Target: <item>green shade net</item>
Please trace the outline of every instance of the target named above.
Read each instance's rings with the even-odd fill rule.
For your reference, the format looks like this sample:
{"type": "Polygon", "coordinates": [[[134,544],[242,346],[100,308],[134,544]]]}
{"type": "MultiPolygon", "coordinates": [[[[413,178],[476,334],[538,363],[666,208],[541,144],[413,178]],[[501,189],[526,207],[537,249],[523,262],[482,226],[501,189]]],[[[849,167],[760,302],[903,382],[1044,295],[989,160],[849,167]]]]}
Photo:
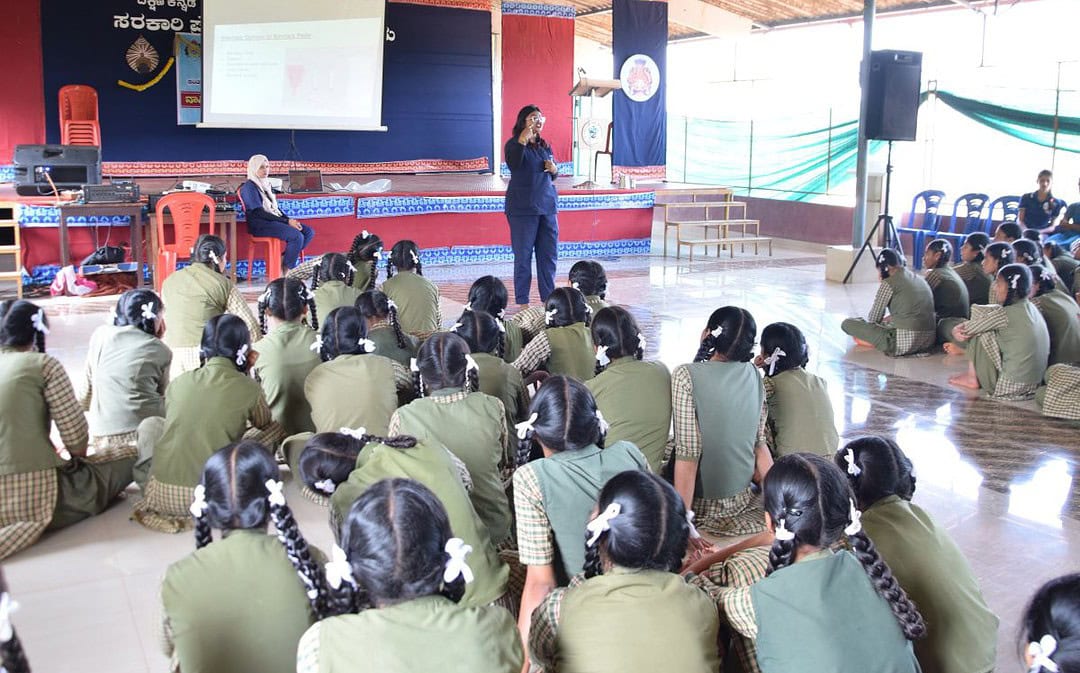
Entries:
{"type": "MultiPolygon", "coordinates": [[[[982,101],[962,97],[946,91],[937,91],[936,95],[941,102],[971,120],[1020,140],[1045,147],[1080,154],[1080,117],[1057,116],[1050,114],[1017,109],[982,101]],[[1055,138],[1055,125],[1057,133],[1055,138]]],[[[927,100],[929,93],[922,93],[923,103],[927,100]]]]}

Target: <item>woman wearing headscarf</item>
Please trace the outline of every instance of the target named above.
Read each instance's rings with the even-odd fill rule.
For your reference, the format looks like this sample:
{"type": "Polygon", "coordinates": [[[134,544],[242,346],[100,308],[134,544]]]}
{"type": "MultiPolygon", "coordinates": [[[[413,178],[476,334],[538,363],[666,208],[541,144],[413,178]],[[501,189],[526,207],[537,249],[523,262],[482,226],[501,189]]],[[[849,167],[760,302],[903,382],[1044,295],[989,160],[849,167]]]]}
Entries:
{"type": "Polygon", "coordinates": [[[239,194],[245,210],[249,233],[253,236],[279,238],[285,242],[285,249],[282,262],[284,272],[296,267],[300,253],[310,242],[314,235],[313,229],[283,214],[279,207],[268,178],[269,172],[269,161],[265,155],[258,154],[251,157],[248,162],[247,175],[248,180],[241,186],[239,194]]]}

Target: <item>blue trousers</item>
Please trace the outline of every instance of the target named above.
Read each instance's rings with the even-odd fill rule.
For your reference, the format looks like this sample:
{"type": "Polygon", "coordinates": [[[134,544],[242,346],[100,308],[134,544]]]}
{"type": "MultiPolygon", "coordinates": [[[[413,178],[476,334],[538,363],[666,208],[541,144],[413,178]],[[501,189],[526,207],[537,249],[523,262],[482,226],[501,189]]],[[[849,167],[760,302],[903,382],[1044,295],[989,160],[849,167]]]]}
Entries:
{"type": "Polygon", "coordinates": [[[537,284],[541,301],[545,302],[554,290],[557,259],[558,223],[556,215],[506,215],[510,226],[511,240],[514,257],[514,282],[515,304],[528,304],[532,277],[532,262],[534,249],[536,256],[537,284]]]}
{"type": "Polygon", "coordinates": [[[258,237],[272,237],[282,239],[285,243],[285,249],[283,259],[283,270],[288,270],[297,266],[298,258],[301,252],[310,242],[314,236],[313,228],[303,224],[300,231],[285,223],[261,220],[263,221],[248,221],[248,228],[250,235],[258,237]]]}

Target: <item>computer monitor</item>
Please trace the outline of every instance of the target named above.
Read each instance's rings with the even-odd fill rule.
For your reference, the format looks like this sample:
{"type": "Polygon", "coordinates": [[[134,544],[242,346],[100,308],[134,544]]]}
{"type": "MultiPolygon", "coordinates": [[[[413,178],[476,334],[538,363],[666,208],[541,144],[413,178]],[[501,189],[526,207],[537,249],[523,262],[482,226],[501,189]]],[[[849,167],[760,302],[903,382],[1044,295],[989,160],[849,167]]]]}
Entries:
{"type": "Polygon", "coordinates": [[[291,193],[320,193],[324,191],[321,171],[317,170],[289,170],[289,185],[291,193]]]}

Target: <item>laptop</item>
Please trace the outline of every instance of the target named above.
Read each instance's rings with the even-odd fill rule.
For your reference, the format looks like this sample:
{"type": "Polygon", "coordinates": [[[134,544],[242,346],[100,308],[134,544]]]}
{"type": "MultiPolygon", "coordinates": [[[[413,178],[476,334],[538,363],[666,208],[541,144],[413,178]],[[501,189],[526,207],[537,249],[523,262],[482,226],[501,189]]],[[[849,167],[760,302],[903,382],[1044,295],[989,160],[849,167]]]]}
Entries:
{"type": "Polygon", "coordinates": [[[320,193],[324,192],[321,170],[289,170],[289,181],[290,193],[296,194],[301,193],[320,193]]]}

